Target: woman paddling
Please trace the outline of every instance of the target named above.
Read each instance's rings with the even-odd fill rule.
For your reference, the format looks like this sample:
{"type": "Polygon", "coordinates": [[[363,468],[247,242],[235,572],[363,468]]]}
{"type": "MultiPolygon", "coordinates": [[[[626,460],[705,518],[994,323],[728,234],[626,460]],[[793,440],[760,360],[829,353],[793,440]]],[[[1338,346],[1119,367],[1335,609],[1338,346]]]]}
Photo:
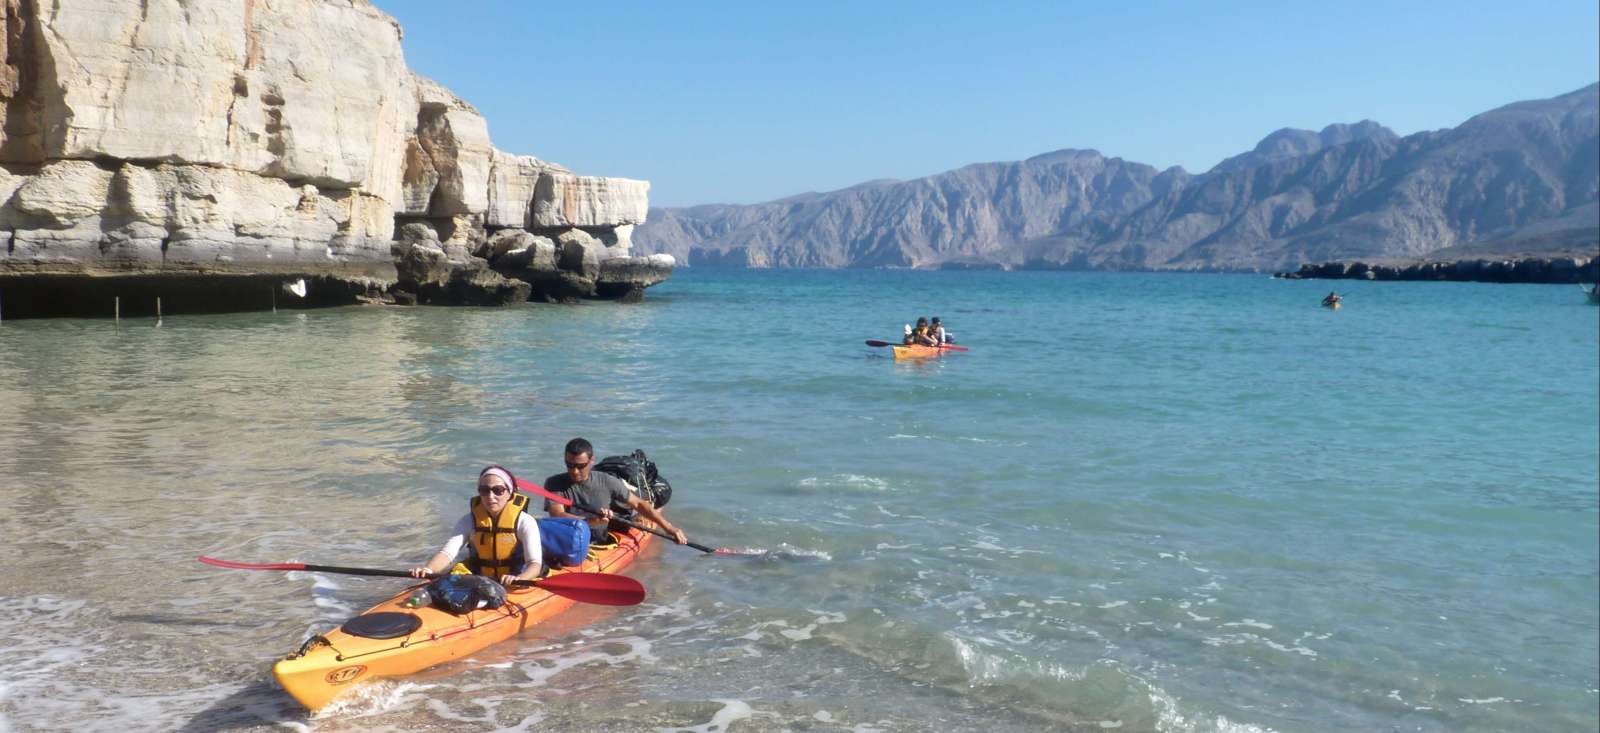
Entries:
{"type": "Polygon", "coordinates": [[[470,500],[470,511],[457,522],[451,535],[440,550],[424,566],[411,568],[412,577],[423,578],[443,572],[452,565],[463,546],[469,547],[470,556],[465,566],[474,573],[491,578],[510,588],[515,582],[538,579],[544,570],[541,541],[536,518],[525,511],[529,497],[515,492],[516,480],[508,470],[497,465],[492,465],[480,471],[477,488],[478,495],[470,500]]]}

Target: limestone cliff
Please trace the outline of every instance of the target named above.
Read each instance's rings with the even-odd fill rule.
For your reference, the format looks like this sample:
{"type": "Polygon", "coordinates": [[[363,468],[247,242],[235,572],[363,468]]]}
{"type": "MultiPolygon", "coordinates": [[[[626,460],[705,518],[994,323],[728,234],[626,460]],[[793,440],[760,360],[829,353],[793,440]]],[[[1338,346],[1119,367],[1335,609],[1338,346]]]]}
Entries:
{"type": "MultiPolygon", "coordinates": [[[[601,268],[537,271],[531,261],[497,269],[487,246],[490,235],[509,230],[565,241],[577,263],[627,257],[631,229],[646,218],[648,182],[580,176],[560,166],[494,149],[485,119],[470,105],[406,68],[398,23],[361,0],[2,0],[4,63],[0,79],[0,298],[7,316],[105,311],[112,293],[126,293],[136,312],[153,292],[179,293],[167,309],[264,308],[285,292],[273,289],[283,281],[308,279],[311,302],[345,302],[359,298],[462,302],[597,296],[604,288],[601,268]],[[559,292],[538,289],[546,280],[563,283],[559,292]]],[[[666,276],[670,263],[632,258],[608,268],[631,273],[638,290],[666,276]]]]}

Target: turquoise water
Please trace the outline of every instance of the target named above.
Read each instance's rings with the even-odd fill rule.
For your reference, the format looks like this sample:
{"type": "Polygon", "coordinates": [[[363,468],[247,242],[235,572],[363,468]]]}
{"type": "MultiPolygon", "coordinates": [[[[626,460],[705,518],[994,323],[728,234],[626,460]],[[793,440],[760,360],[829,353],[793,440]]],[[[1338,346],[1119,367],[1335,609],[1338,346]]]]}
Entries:
{"type": "Polygon", "coordinates": [[[1450,283],[1341,283],[1343,311],[1315,307],[1331,284],[1246,276],[1056,273],[681,271],[643,304],[493,309],[348,309],[122,321],[7,321],[0,325],[0,552],[27,561],[0,568],[0,728],[244,730],[745,730],[1582,731],[1600,726],[1600,313],[1573,287],[1450,283]],[[767,552],[716,558],[664,547],[631,571],[652,593],[642,607],[584,610],[476,656],[407,680],[376,685],[312,719],[270,685],[270,661],[395,590],[394,580],[211,570],[191,556],[402,567],[425,560],[463,509],[478,467],[500,461],[535,481],[560,468],[560,445],[575,434],[590,438],[604,455],[645,447],[677,489],[666,513],[700,542],[767,552]],[[917,315],[940,315],[970,352],[922,362],[896,362],[863,339],[891,339],[917,315]]]}

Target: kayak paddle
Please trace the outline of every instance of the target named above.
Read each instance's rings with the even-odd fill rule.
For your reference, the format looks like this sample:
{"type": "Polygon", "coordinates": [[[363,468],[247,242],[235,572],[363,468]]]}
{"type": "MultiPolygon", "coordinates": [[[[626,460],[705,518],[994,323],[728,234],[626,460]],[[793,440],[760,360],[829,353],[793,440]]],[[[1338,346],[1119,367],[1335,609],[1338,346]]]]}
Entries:
{"type": "MultiPolygon", "coordinates": [[[[764,554],[764,551],[743,551],[730,548],[713,548],[691,541],[685,541],[685,545],[708,554],[719,555],[733,555],[764,554]]],[[[613,516],[611,520],[667,539],[676,543],[676,538],[671,534],[656,528],[613,516]]],[[[583,507],[574,507],[581,511],[585,511],[592,516],[600,516],[595,512],[591,512],[583,507]]]]}
{"type": "MultiPolygon", "coordinates": [[[[636,605],[644,600],[646,592],[641,583],[629,577],[604,573],[566,572],[543,578],[515,583],[520,586],[529,585],[584,603],[621,606],[636,605]]],[[[409,571],[331,566],[300,563],[246,563],[201,556],[197,559],[204,564],[231,569],[255,570],[305,571],[367,576],[413,578],[409,571]]],[[[438,578],[441,574],[427,574],[426,579],[438,578]]]]}
{"type": "MultiPolygon", "coordinates": [[[[576,505],[571,501],[549,492],[545,489],[523,479],[517,479],[518,488],[550,498],[564,507],[576,510],[597,518],[601,516],[599,512],[580,505],[576,505]]],[[[671,540],[676,544],[676,537],[662,530],[613,516],[611,519],[621,524],[671,540]]],[[[722,555],[761,554],[746,552],[729,548],[712,548],[689,540],[685,545],[709,554],[722,555]]]]}
{"type": "MultiPolygon", "coordinates": [[[[869,339],[865,341],[866,345],[874,347],[880,347],[900,346],[905,344],[898,344],[885,341],[869,339]]],[[[938,347],[939,348],[946,350],[964,352],[969,351],[969,348],[951,344],[944,344],[938,347]]]]}

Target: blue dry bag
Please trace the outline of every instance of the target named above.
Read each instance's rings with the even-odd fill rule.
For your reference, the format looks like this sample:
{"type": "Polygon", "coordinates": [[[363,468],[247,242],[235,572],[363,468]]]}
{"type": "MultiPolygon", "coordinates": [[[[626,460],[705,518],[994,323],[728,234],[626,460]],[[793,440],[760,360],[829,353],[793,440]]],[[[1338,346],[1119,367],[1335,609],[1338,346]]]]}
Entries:
{"type": "Polygon", "coordinates": [[[544,560],[551,567],[567,567],[581,565],[586,559],[591,539],[591,531],[585,520],[569,517],[546,517],[537,519],[539,529],[544,560]]]}

